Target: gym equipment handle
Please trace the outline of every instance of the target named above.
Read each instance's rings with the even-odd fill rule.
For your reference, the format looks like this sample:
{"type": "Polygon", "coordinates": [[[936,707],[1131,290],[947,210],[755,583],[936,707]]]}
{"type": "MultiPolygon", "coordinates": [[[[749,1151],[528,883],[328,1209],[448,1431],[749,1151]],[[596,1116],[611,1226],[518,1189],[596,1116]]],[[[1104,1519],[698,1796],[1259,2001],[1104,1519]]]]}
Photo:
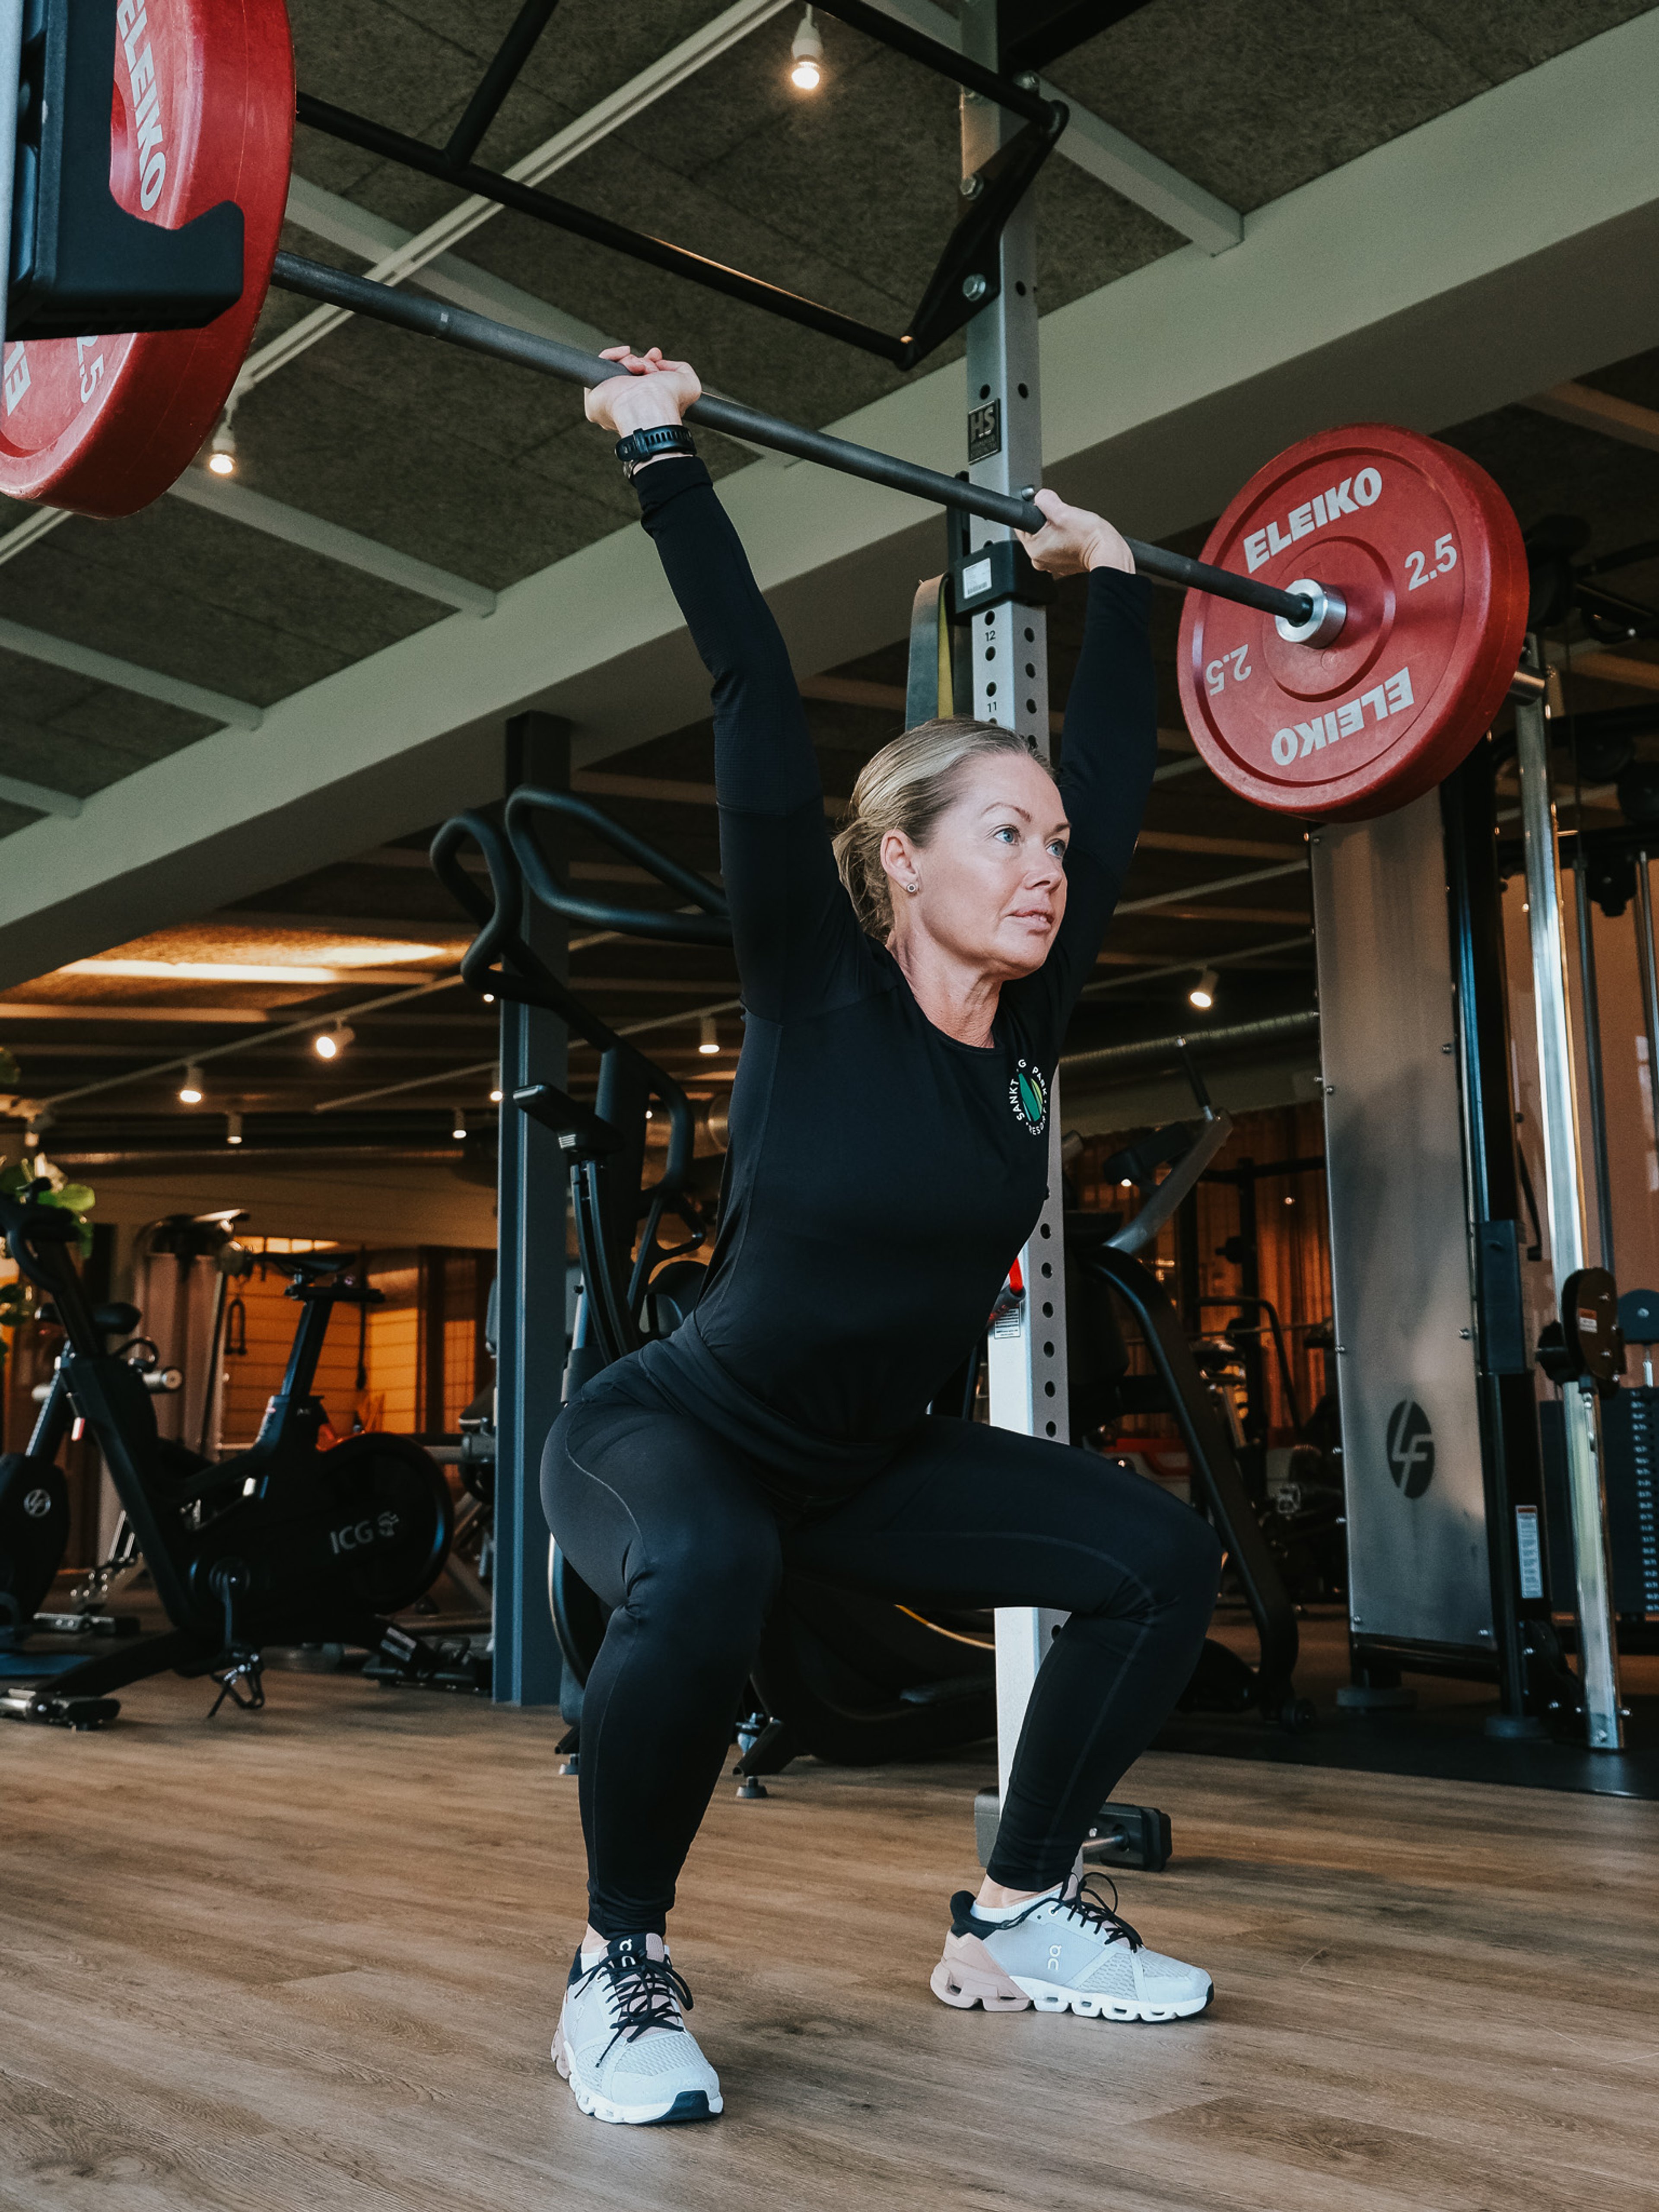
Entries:
{"type": "Polygon", "coordinates": [[[685,868],[579,796],[565,792],[520,787],[510,795],[504,814],[507,836],[526,881],[540,901],[571,921],[637,937],[674,942],[728,945],[732,936],[728,907],[723,894],[696,872],[685,868]],[[560,883],[539,842],[532,817],[537,811],[559,812],[579,823],[636,863],[664,885],[704,910],[699,915],[684,915],[591,900],[570,892],[560,883]]]}
{"type": "MultiPolygon", "coordinates": [[[[617,375],[617,366],[568,345],[283,252],[276,254],[271,281],[277,288],[589,387],[617,375]]],[[[1036,504],[757,410],[735,401],[705,394],[687,410],[687,421],[1027,532],[1041,529],[1047,520],[1036,504]]],[[[1298,629],[1309,622],[1315,606],[1305,593],[1285,592],[1133,538],[1126,540],[1140,572],[1166,582],[1224,598],[1284,619],[1298,629]]]]}

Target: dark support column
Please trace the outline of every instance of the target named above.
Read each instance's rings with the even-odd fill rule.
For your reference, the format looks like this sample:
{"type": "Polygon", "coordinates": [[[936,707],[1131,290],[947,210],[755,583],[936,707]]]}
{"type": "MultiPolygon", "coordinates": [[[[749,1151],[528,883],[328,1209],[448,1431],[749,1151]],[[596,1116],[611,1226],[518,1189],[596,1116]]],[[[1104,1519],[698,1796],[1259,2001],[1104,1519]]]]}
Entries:
{"type": "Polygon", "coordinates": [[[1199,1218],[1200,1193],[1196,1186],[1176,1212],[1177,1279],[1182,1327],[1189,1338],[1196,1338],[1203,1329],[1201,1305],[1202,1289],[1199,1218]]]}
{"type": "Polygon", "coordinates": [[[439,1247],[422,1247],[419,1252],[417,1309],[420,1334],[418,1428],[423,1433],[434,1437],[445,1431],[447,1275],[445,1250],[439,1247]]]}
{"type": "MultiPolygon", "coordinates": [[[[498,1200],[499,1305],[494,1695],[496,1702],[548,1705],[557,1702],[561,1668],[546,1590],[549,1537],[539,1498],[539,1465],[543,1445],[559,1409],[565,1345],[566,1279],[565,1169],[556,1138],[512,1106],[513,1091],[535,1079],[566,1085],[567,1040],[563,1024],[548,1012],[501,1005],[502,1090],[498,1200]]],[[[570,725],[548,714],[530,711],[507,723],[505,787],[569,788],[570,725]]],[[[560,976],[568,973],[567,933],[559,918],[528,902],[522,926],[529,944],[560,976]]],[[[556,828],[543,832],[556,867],[562,860],[556,828]]]]}

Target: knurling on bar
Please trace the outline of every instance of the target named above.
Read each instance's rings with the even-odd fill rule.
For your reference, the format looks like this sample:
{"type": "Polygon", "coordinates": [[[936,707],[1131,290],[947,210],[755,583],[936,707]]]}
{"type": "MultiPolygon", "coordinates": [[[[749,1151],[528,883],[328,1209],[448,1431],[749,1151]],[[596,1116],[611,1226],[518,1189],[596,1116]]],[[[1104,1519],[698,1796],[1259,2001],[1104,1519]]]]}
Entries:
{"type": "MultiPolygon", "coordinates": [[[[276,287],[586,387],[615,376],[617,367],[570,345],[283,252],[276,254],[271,281],[276,287]]],[[[1029,532],[1042,529],[1047,519],[1036,504],[764,413],[734,401],[704,394],[687,411],[687,421],[941,505],[1029,532]]],[[[1234,601],[1304,628],[1316,611],[1307,594],[1284,591],[1131,538],[1126,540],[1139,572],[1168,583],[1234,601]]]]}

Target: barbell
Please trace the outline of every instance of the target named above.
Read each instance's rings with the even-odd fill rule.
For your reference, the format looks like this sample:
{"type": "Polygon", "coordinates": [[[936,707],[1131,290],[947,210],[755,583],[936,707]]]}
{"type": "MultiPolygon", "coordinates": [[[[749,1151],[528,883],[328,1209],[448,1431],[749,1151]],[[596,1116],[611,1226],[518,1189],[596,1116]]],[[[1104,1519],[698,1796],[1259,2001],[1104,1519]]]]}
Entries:
{"type": "MultiPolygon", "coordinates": [[[[592,386],[617,368],[580,349],[277,250],[289,179],[295,94],[283,0],[78,0],[40,10],[23,57],[17,221],[0,419],[0,493],[107,518],[132,514],[160,496],[191,463],[230,396],[270,285],[577,386],[592,386]],[[224,276],[232,216],[240,221],[240,258],[224,276]],[[74,179],[54,199],[42,179],[74,179]],[[107,117],[108,187],[100,180],[107,117]]],[[[1180,630],[1177,679],[1195,745],[1219,777],[1255,805],[1304,818],[1351,818],[1390,811],[1438,783],[1488,727],[1514,678],[1527,621],[1528,567],[1515,514],[1490,477],[1462,453],[1417,433],[1370,423],[1316,434],[1261,468],[1224,512],[1198,560],[1130,538],[1138,569],[1189,592],[1180,630]]],[[[1030,496],[1008,495],[708,393],[687,411],[691,422],[1016,530],[1036,532],[1046,519],[1030,496]]]]}

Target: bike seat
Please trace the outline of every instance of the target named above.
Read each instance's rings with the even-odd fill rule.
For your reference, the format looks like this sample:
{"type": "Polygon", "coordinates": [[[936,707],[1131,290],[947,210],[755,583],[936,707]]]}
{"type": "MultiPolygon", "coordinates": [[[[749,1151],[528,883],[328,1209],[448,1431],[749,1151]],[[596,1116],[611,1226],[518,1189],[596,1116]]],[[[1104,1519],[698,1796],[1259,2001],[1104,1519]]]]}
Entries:
{"type": "Polygon", "coordinates": [[[94,1307],[91,1317],[94,1327],[106,1334],[130,1335],[137,1326],[141,1317],[140,1310],[132,1304],[122,1302],[112,1302],[94,1307]]]}
{"type": "Polygon", "coordinates": [[[283,1270],[296,1281],[309,1284],[336,1273],[348,1264],[350,1255],[343,1252],[313,1252],[291,1253],[283,1255],[283,1270]]]}

